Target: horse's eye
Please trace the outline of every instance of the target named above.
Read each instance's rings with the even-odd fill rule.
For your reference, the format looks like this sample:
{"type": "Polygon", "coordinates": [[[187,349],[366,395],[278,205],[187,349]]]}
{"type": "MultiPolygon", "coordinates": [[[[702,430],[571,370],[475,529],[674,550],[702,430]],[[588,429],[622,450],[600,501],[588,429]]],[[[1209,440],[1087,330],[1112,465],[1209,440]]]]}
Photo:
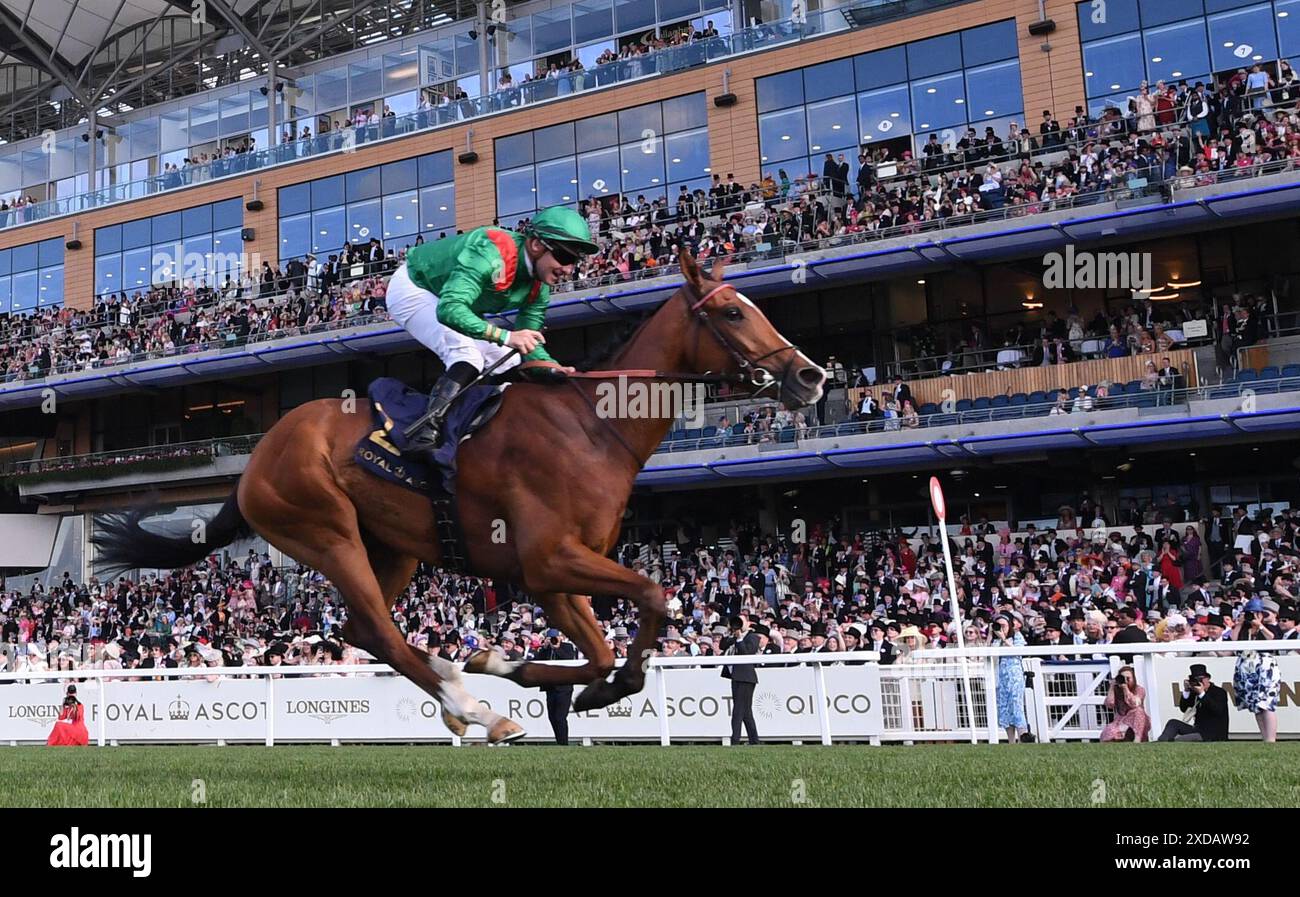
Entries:
{"type": "Polygon", "coordinates": [[[728,306],[724,313],[728,320],[737,321],[742,318],[742,312],[737,306],[728,306]]]}

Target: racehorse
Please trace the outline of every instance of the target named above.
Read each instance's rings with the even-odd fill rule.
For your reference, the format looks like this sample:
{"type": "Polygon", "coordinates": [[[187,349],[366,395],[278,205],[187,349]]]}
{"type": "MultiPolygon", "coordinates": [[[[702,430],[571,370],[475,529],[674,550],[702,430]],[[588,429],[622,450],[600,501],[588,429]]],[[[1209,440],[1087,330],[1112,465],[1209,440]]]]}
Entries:
{"type": "MultiPolygon", "coordinates": [[[[777,332],[757,307],[723,279],[721,262],[706,276],[686,251],[678,258],[685,282],[602,368],[563,385],[511,384],[494,419],[458,449],[457,499],[470,573],[523,587],[544,609],[548,621],[566,633],[587,661],[579,667],[508,661],[499,652],[479,651],[466,660],[465,671],[505,676],[525,687],[588,684],[574,703],[578,711],[604,707],[640,690],[667,611],[661,586],[605,556],[615,547],[635,478],[672,425],[673,415],[634,418],[602,415],[593,397],[600,379],[631,375],[655,382],[726,379],[751,392],[774,389],[786,408],[802,407],[819,401],[827,374],[777,332]],[[640,620],[628,659],[609,679],[615,660],[591,609],[592,594],[622,597],[636,604],[640,620]]],[[[430,500],[364,471],[353,462],[355,447],[374,428],[368,408],[349,412],[343,399],[320,399],[298,406],[276,423],[257,445],[232,495],[206,527],[206,542],[164,535],[143,528],[144,508],[110,520],[93,539],[101,551],[96,565],[117,569],[186,567],[252,530],[289,556],[329,577],[349,608],[342,637],[404,675],[440,701],[444,722],[458,736],[471,723],[484,725],[491,744],[518,738],[524,730],[469,695],[456,665],[407,643],[391,618],[391,608],[421,560],[437,567],[442,553],[430,500]]]]}

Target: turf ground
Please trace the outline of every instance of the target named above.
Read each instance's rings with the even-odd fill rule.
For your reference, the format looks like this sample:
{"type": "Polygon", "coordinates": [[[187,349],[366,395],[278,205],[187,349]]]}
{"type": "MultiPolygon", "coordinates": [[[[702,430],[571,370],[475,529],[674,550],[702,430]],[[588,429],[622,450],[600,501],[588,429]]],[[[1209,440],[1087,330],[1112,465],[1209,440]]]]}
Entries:
{"type": "Polygon", "coordinates": [[[1300,806],[1300,743],[1237,742],[1224,744],[1124,744],[852,746],[694,746],[510,747],[502,749],[436,746],[165,746],[74,749],[0,748],[0,804],[7,806],[106,807],[190,807],[200,779],[206,806],[335,807],[408,806],[566,806],[883,807],[1151,807],[1300,806]]]}

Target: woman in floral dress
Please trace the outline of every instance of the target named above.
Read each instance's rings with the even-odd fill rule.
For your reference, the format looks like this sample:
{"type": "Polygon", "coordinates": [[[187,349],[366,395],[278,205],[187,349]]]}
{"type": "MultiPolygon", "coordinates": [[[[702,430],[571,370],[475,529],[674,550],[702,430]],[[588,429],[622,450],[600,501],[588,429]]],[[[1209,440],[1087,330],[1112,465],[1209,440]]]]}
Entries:
{"type": "MultiPolygon", "coordinates": [[[[1280,671],[1275,657],[1270,653],[1247,650],[1238,654],[1233,680],[1234,702],[1238,710],[1249,712],[1255,716],[1263,742],[1275,742],[1277,729],[1276,712],[1280,694],[1280,671]]],[[[1275,637],[1263,621],[1263,605],[1257,598],[1248,603],[1234,629],[1233,641],[1271,640],[1275,637]]]]}

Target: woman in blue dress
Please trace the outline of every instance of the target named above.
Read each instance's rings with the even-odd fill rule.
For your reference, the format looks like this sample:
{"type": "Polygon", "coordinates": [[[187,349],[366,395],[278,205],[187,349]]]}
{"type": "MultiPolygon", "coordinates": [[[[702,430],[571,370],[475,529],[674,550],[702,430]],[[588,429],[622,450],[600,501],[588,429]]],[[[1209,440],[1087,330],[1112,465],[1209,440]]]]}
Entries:
{"type": "MultiPolygon", "coordinates": [[[[1237,655],[1233,684],[1233,695],[1236,709],[1254,714],[1263,742],[1275,742],[1277,729],[1276,710],[1280,696],[1281,678],[1278,663],[1271,653],[1248,650],[1237,655]]],[[[1233,631],[1233,641],[1269,640],[1277,637],[1264,621],[1264,605],[1257,597],[1248,603],[1233,631]]]]}
{"type": "MultiPolygon", "coordinates": [[[[998,658],[996,691],[998,724],[1006,730],[1008,742],[1019,743],[1021,733],[1028,730],[1024,707],[1025,676],[1021,658],[1009,656],[998,658]]],[[[1014,627],[1009,617],[999,616],[993,621],[993,635],[991,645],[995,647],[1022,647],[1026,645],[1025,638],[1014,627]]]]}

